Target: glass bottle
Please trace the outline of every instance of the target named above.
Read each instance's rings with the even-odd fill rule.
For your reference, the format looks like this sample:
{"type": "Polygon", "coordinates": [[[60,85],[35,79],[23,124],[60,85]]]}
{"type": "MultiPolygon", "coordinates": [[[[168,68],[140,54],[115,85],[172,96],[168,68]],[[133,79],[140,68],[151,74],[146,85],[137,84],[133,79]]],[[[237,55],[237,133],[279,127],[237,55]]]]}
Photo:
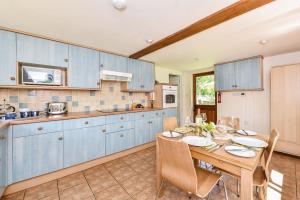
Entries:
{"type": "Polygon", "coordinates": [[[197,114],[195,118],[195,123],[198,124],[202,124],[203,122],[202,115],[201,117],[200,109],[198,109],[197,112],[197,114]]]}

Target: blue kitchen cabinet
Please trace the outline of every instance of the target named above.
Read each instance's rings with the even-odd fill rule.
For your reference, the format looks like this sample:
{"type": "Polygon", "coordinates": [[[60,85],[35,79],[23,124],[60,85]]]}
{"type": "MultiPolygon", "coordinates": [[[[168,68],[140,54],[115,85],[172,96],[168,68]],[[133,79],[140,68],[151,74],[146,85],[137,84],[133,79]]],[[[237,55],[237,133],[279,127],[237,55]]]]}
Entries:
{"type": "Polygon", "coordinates": [[[99,57],[99,52],[95,50],[80,47],[72,45],[69,45],[69,56],[68,85],[69,87],[82,88],[100,88],[100,78],[99,57]]]}
{"type": "Polygon", "coordinates": [[[7,148],[8,129],[0,129],[0,199],[4,191],[6,186],[7,186],[7,160],[8,146],[7,148]]]}
{"type": "Polygon", "coordinates": [[[163,117],[177,117],[177,108],[167,108],[163,109],[162,113],[163,117]]]}
{"type": "Polygon", "coordinates": [[[235,64],[233,63],[227,63],[225,64],[217,65],[215,69],[215,90],[218,91],[223,91],[235,89],[236,82],[235,77],[235,64]]]}
{"type": "Polygon", "coordinates": [[[141,73],[142,73],[139,61],[135,59],[130,59],[129,57],[128,62],[128,73],[130,73],[132,74],[132,78],[130,82],[127,83],[127,89],[130,91],[137,91],[141,90],[141,81],[142,77],[141,73]]]}
{"type": "Polygon", "coordinates": [[[23,180],[40,175],[58,170],[63,168],[63,132],[53,132],[51,133],[38,134],[29,136],[21,137],[14,137],[12,143],[13,148],[12,159],[12,181],[15,182],[23,180]]]}
{"type": "Polygon", "coordinates": [[[100,52],[100,65],[101,69],[106,70],[120,72],[127,72],[127,60],[128,58],[123,56],[112,54],[104,52],[100,52]]]}
{"type": "Polygon", "coordinates": [[[151,142],[156,140],[156,137],[157,133],[161,133],[163,131],[162,118],[163,117],[160,116],[150,119],[150,123],[149,136],[149,141],[151,142]]]}
{"type": "Polygon", "coordinates": [[[149,112],[141,112],[139,113],[135,113],[135,119],[134,123],[135,133],[135,145],[141,145],[149,142],[150,140],[149,128],[150,122],[149,118],[150,118],[149,112]]]}
{"type": "Polygon", "coordinates": [[[0,85],[16,85],[16,33],[0,30],[0,72],[1,70],[0,77],[0,85]]]}
{"type": "Polygon", "coordinates": [[[153,63],[143,61],[139,61],[141,64],[141,74],[142,78],[141,80],[141,84],[143,88],[142,89],[146,91],[154,91],[155,77],[155,68],[153,63]]]}
{"type": "Polygon", "coordinates": [[[17,61],[20,62],[27,63],[44,65],[51,66],[64,67],[68,67],[68,45],[66,44],[31,36],[21,34],[17,34],[17,61]]]}
{"type": "Polygon", "coordinates": [[[134,129],[130,129],[122,131],[109,133],[106,134],[106,155],[109,155],[118,152],[134,147],[135,144],[134,139],[134,129]]]}
{"type": "Polygon", "coordinates": [[[64,167],[67,167],[78,164],[95,159],[100,157],[105,156],[105,126],[95,126],[91,127],[69,130],[64,130],[64,167]]]}

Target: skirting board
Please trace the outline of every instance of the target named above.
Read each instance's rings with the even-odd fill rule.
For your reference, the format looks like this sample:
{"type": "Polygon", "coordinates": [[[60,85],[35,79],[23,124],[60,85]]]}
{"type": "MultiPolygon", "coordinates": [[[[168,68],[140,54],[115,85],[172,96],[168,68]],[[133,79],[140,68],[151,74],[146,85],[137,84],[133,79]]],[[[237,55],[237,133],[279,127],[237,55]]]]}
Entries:
{"type": "Polygon", "coordinates": [[[47,174],[36,177],[9,185],[6,189],[4,193],[4,195],[8,195],[17,192],[48,182],[79,172],[96,166],[116,159],[120,158],[139,151],[146,149],[150,147],[155,146],[155,142],[150,142],[152,143],[149,143],[132,148],[115,154],[107,156],[94,160],[74,166],[57,171],[47,174]]]}

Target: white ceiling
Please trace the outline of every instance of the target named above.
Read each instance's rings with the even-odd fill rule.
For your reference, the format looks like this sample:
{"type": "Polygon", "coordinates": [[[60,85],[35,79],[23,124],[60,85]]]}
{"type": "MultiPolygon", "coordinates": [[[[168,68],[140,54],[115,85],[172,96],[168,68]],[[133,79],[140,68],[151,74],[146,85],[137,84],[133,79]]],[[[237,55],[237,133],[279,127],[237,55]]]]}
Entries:
{"type": "Polygon", "coordinates": [[[129,55],[139,50],[145,48],[148,44],[144,41],[147,39],[159,40],[181,29],[202,18],[215,12],[237,1],[235,0],[224,0],[220,1],[202,0],[190,0],[186,1],[180,0],[127,0],[127,9],[121,12],[115,10],[112,6],[112,0],[0,0],[0,26],[52,37],[53,38],[59,39],[94,47],[125,55],[129,55]]]}
{"type": "Polygon", "coordinates": [[[217,63],[259,55],[267,56],[272,55],[300,50],[300,0],[278,0],[274,2],[226,22],[200,33],[150,54],[143,57],[143,59],[154,61],[158,66],[180,70],[195,70],[210,67],[217,63]],[[269,41],[265,46],[258,43],[262,40],[267,40],[269,41]]]}

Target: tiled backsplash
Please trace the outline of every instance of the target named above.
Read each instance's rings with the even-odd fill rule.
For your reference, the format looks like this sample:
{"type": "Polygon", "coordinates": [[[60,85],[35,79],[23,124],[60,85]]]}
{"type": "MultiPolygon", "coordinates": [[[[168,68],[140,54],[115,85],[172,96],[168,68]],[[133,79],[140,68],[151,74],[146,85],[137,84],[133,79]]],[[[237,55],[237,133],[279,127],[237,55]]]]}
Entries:
{"type": "Polygon", "coordinates": [[[102,82],[101,91],[90,91],[68,90],[37,90],[15,89],[0,89],[0,103],[3,103],[4,98],[10,104],[15,107],[17,112],[21,108],[28,108],[32,110],[45,110],[46,106],[46,103],[50,102],[59,101],[68,103],[68,112],[74,112],[93,111],[99,109],[113,109],[120,108],[122,109],[130,107],[132,103],[140,103],[147,107],[148,101],[148,97],[147,93],[136,93],[120,92],[120,82],[102,82]]]}

